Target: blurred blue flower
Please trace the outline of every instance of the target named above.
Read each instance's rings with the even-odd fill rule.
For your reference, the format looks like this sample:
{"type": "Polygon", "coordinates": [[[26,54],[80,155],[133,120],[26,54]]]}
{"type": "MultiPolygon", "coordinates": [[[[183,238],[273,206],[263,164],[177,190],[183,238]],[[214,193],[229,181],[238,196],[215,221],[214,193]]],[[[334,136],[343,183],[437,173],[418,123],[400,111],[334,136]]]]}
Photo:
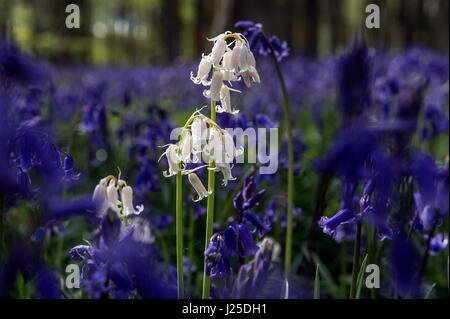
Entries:
{"type": "Polygon", "coordinates": [[[351,120],[353,118],[361,116],[365,109],[370,106],[370,84],[371,72],[367,46],[364,40],[354,40],[349,51],[340,58],[338,66],[338,71],[337,75],[338,79],[338,106],[343,116],[345,121],[351,120]]]}
{"type": "Polygon", "coordinates": [[[142,194],[148,191],[156,192],[160,190],[160,180],[159,175],[160,177],[160,171],[155,161],[149,157],[146,156],[141,159],[141,164],[135,178],[135,184],[134,188],[136,192],[142,194]]]}
{"type": "Polygon", "coordinates": [[[230,252],[229,248],[236,249],[237,241],[235,240],[234,229],[229,230],[225,230],[225,234],[215,233],[211,238],[208,247],[205,252],[206,261],[206,269],[207,275],[211,277],[212,279],[217,278],[222,278],[230,275],[232,271],[230,263],[230,252]]]}
{"type": "Polygon", "coordinates": [[[399,295],[404,298],[417,298],[420,291],[420,281],[417,275],[417,270],[420,269],[418,253],[412,243],[405,238],[407,237],[404,234],[396,236],[393,240],[393,245],[391,249],[390,255],[392,283],[399,295]]]}
{"type": "Polygon", "coordinates": [[[438,233],[431,239],[430,244],[430,254],[434,256],[438,254],[441,250],[443,250],[447,249],[448,245],[448,238],[447,234],[442,233],[438,233]]]}
{"type": "Polygon", "coordinates": [[[262,23],[255,23],[251,21],[239,21],[235,23],[234,27],[244,35],[248,40],[250,45],[250,49],[254,52],[265,56],[269,54],[272,49],[278,61],[280,61],[289,55],[290,49],[285,41],[280,41],[278,37],[273,35],[268,37],[264,34],[263,27],[262,23]]]}
{"type": "Polygon", "coordinates": [[[265,189],[260,190],[255,193],[255,186],[256,188],[255,179],[253,175],[248,175],[244,181],[243,190],[237,193],[233,200],[233,204],[236,210],[241,213],[246,210],[250,210],[259,204],[260,200],[261,200],[265,193],[265,189]]]}
{"type": "Polygon", "coordinates": [[[0,37],[0,78],[1,82],[6,81],[11,81],[18,84],[37,85],[43,85],[48,79],[48,72],[42,64],[21,52],[15,44],[0,37]]]}

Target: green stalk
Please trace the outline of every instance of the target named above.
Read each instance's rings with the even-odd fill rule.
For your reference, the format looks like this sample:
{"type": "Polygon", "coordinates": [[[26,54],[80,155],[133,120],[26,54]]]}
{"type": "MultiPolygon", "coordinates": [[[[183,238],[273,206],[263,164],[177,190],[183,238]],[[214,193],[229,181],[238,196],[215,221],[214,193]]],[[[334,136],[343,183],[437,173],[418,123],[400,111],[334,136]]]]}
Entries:
{"type": "Polygon", "coordinates": [[[314,284],[314,291],[313,298],[316,299],[320,299],[320,277],[319,268],[319,264],[317,264],[316,268],[316,272],[314,284]]]}
{"type": "Polygon", "coordinates": [[[184,277],[183,268],[183,245],[182,222],[182,175],[179,171],[176,176],[176,240],[177,262],[177,267],[178,299],[184,299],[184,294],[183,275],[184,277]]]}
{"type": "MultiPolygon", "coordinates": [[[[212,235],[214,219],[215,188],[215,174],[214,170],[208,170],[208,191],[212,193],[207,197],[207,213],[206,220],[205,243],[205,252],[208,247],[210,239],[212,235]]],[[[204,262],[203,284],[203,288],[202,299],[209,299],[210,293],[210,279],[206,272],[206,256],[204,262]]],[[[212,99],[211,102],[211,120],[215,122],[216,120],[216,101],[212,99]]],[[[212,160],[209,164],[209,168],[214,168],[214,163],[212,160]]]]}
{"type": "Polygon", "coordinates": [[[358,272],[358,268],[360,257],[361,235],[362,229],[361,222],[358,221],[357,224],[356,237],[355,235],[354,248],[353,262],[352,275],[352,281],[350,293],[349,299],[355,299],[356,295],[357,283],[358,272]]]}
{"type": "MultiPolygon", "coordinates": [[[[194,248],[195,228],[195,224],[194,211],[193,207],[191,207],[189,217],[188,235],[189,240],[188,245],[188,251],[189,267],[194,261],[194,248]]],[[[192,273],[190,269],[188,270],[187,285],[192,292],[194,291],[193,285],[192,282],[192,273]]]]}
{"type": "Polygon", "coordinates": [[[288,167],[287,190],[287,221],[286,236],[285,259],[284,269],[285,273],[285,279],[288,280],[291,271],[292,257],[293,220],[293,208],[294,164],[293,141],[292,113],[291,111],[288,94],[283,74],[282,73],[280,65],[275,55],[273,47],[271,45],[271,55],[279,80],[282,92],[284,103],[285,119],[285,123],[287,131],[288,145],[288,167]]]}

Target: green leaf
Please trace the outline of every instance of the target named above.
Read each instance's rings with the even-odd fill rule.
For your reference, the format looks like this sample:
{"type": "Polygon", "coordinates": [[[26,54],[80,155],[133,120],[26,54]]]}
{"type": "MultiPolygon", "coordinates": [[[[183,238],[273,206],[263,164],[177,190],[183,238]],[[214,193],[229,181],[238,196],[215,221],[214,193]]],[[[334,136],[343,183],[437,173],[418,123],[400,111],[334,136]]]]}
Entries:
{"type": "Polygon", "coordinates": [[[366,258],[364,258],[359,271],[357,279],[357,287],[355,299],[360,299],[361,292],[362,288],[362,283],[364,279],[364,275],[368,257],[367,253],[365,257],[366,258]]]}
{"type": "Polygon", "coordinates": [[[314,299],[320,299],[320,279],[319,268],[319,264],[317,264],[316,268],[316,272],[314,286],[314,299]]]}
{"type": "Polygon", "coordinates": [[[317,255],[311,252],[311,256],[314,262],[320,266],[319,270],[321,275],[324,280],[324,286],[329,293],[335,298],[340,298],[341,296],[339,293],[339,287],[334,280],[332,276],[326,267],[317,255]]]}
{"type": "Polygon", "coordinates": [[[431,293],[435,287],[436,285],[436,283],[433,283],[426,293],[424,299],[429,299],[431,294],[431,293]]]}

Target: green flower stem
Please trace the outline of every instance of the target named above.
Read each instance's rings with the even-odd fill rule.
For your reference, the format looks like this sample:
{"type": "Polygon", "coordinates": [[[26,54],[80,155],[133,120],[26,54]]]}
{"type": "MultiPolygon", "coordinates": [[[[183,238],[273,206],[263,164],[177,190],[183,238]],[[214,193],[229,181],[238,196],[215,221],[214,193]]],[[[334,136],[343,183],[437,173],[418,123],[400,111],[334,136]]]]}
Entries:
{"type": "Polygon", "coordinates": [[[176,176],[176,235],[177,267],[178,299],[184,299],[184,294],[183,275],[184,277],[183,268],[183,245],[182,222],[183,217],[182,214],[182,175],[180,171],[176,176]]]}
{"type": "Polygon", "coordinates": [[[285,119],[285,123],[287,131],[288,145],[288,167],[287,190],[287,219],[285,257],[284,272],[285,270],[285,279],[288,279],[291,271],[292,257],[293,220],[293,197],[294,175],[294,164],[293,141],[293,135],[292,114],[290,106],[288,94],[283,74],[282,73],[280,65],[275,55],[273,47],[271,45],[271,55],[279,80],[282,92],[284,103],[285,119]]]}
{"type": "MultiPolygon", "coordinates": [[[[208,170],[208,191],[212,193],[207,197],[207,213],[206,220],[205,243],[205,252],[208,247],[210,239],[212,235],[214,219],[215,188],[215,174],[214,170],[208,170]]],[[[206,272],[206,256],[204,262],[203,284],[203,288],[202,299],[209,299],[210,293],[210,279],[206,272]]],[[[216,101],[211,99],[211,120],[215,122],[216,120],[216,101]]],[[[214,162],[211,161],[209,164],[210,169],[214,167],[214,162]]]]}
{"type": "Polygon", "coordinates": [[[350,292],[350,299],[355,299],[356,295],[357,278],[359,269],[360,252],[362,227],[361,222],[357,222],[357,226],[355,239],[354,244],[353,264],[352,273],[352,280],[350,292]]]}
{"type": "MultiPolygon", "coordinates": [[[[188,236],[189,240],[188,245],[188,254],[189,266],[191,266],[191,263],[194,263],[194,249],[195,227],[195,222],[194,209],[195,208],[191,207],[189,217],[188,236]]],[[[192,273],[189,268],[187,278],[187,285],[191,291],[193,291],[192,274],[192,273]]]]}

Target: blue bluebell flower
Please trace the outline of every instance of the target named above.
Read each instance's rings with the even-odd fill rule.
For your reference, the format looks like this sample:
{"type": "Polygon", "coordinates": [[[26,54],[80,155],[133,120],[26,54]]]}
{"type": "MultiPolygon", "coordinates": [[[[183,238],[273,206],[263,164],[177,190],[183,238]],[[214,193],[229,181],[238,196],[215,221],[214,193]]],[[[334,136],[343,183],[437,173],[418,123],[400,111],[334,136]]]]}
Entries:
{"type": "Polygon", "coordinates": [[[74,161],[71,155],[67,154],[66,153],[63,163],[63,169],[65,173],[63,179],[67,181],[76,180],[78,180],[79,179],[81,174],[76,172],[75,173],[74,165],[74,161]]]}
{"type": "Polygon", "coordinates": [[[415,248],[411,242],[407,240],[405,234],[400,234],[393,239],[393,245],[390,254],[392,283],[400,296],[404,298],[417,298],[420,291],[420,281],[417,272],[420,268],[419,261],[420,263],[419,256],[415,248]]]}
{"type": "Polygon", "coordinates": [[[235,239],[235,233],[234,229],[231,229],[226,232],[228,238],[227,241],[225,235],[218,233],[213,234],[207,249],[205,252],[206,261],[206,269],[207,275],[214,279],[215,278],[222,278],[230,275],[232,271],[230,263],[230,253],[229,248],[234,249],[234,244],[238,242],[235,239]]]}
{"type": "Polygon", "coordinates": [[[60,282],[57,273],[45,268],[40,271],[35,280],[36,286],[35,298],[44,299],[59,299],[63,297],[60,287],[60,282]]]}
{"type": "Polygon", "coordinates": [[[71,259],[75,261],[82,261],[93,256],[93,252],[94,248],[92,246],[88,245],[78,245],[70,249],[69,254],[71,259]]]}
{"type": "Polygon", "coordinates": [[[263,294],[262,288],[266,285],[266,280],[269,274],[269,269],[273,258],[275,242],[272,239],[266,238],[260,243],[260,247],[253,260],[248,263],[241,266],[237,276],[234,281],[230,297],[235,298],[254,298],[263,294]]]}
{"type": "Polygon", "coordinates": [[[173,215],[169,214],[161,214],[157,216],[151,218],[152,225],[157,229],[160,230],[164,230],[168,228],[173,222],[174,220],[173,215]]]}
{"type": "Polygon", "coordinates": [[[372,133],[365,130],[357,130],[349,129],[341,132],[334,141],[324,160],[315,162],[315,166],[319,171],[330,174],[337,174],[341,179],[353,182],[361,180],[366,174],[366,167],[365,165],[372,155],[377,149],[377,144],[376,137],[372,133]]]}
{"type": "Polygon", "coordinates": [[[155,161],[146,155],[142,160],[138,171],[135,178],[135,188],[138,193],[144,193],[148,191],[156,192],[160,190],[160,185],[159,187],[160,182],[159,178],[160,174],[160,171],[155,161]]]}
{"type": "Polygon", "coordinates": [[[341,226],[347,224],[356,222],[357,215],[349,209],[343,209],[339,211],[333,216],[331,217],[324,216],[320,218],[319,227],[321,227],[324,233],[334,237],[339,233],[338,231],[341,226]]]}
{"type": "Polygon", "coordinates": [[[111,289],[108,285],[108,274],[106,265],[101,265],[103,266],[96,267],[94,271],[89,273],[89,277],[83,280],[83,288],[91,297],[95,299],[106,298],[111,289]]]}
{"type": "Polygon", "coordinates": [[[246,210],[250,210],[259,204],[260,200],[261,200],[265,193],[265,189],[260,190],[255,193],[256,184],[255,183],[255,179],[253,175],[248,175],[244,181],[243,190],[237,193],[233,200],[233,204],[236,210],[241,213],[246,210]]]}
{"type": "Polygon", "coordinates": [[[438,233],[431,239],[430,244],[430,254],[434,256],[435,255],[436,255],[441,251],[447,249],[448,245],[448,238],[447,234],[443,233],[438,233]]]}
{"type": "Polygon", "coordinates": [[[355,40],[352,45],[349,51],[340,58],[338,69],[338,106],[343,115],[345,121],[353,118],[361,116],[365,109],[370,106],[371,99],[369,85],[370,87],[371,70],[367,47],[364,40],[355,40]]]}
{"type": "Polygon", "coordinates": [[[42,64],[21,52],[15,43],[0,39],[0,78],[1,82],[6,81],[12,81],[13,83],[31,85],[44,85],[48,79],[47,75],[48,73],[44,66],[42,64]]]}
{"type": "Polygon", "coordinates": [[[263,25],[260,23],[255,23],[251,21],[237,21],[234,26],[237,30],[241,31],[248,40],[250,45],[250,49],[254,52],[265,56],[269,54],[272,50],[279,62],[280,61],[289,55],[290,49],[285,41],[281,41],[277,36],[266,36],[263,31],[263,25]]]}

